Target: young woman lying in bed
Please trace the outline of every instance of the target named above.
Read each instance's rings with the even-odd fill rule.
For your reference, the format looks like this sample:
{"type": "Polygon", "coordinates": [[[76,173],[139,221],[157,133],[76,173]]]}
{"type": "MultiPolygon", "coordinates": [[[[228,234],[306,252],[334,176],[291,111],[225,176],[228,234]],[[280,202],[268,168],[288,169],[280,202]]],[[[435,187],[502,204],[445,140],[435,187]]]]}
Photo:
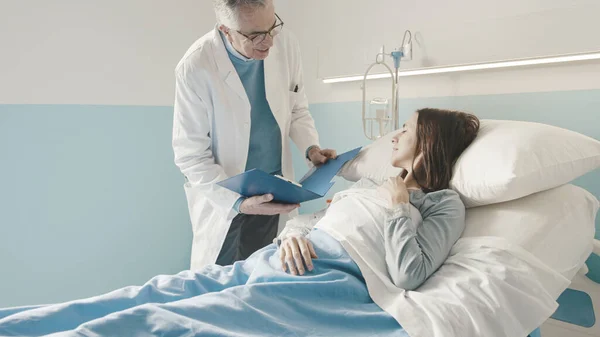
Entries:
{"type": "Polygon", "coordinates": [[[434,109],[423,109],[416,112],[393,138],[394,148],[391,160],[394,166],[404,168],[406,173],[379,185],[367,180],[360,181],[350,189],[336,195],[331,205],[313,229],[314,222],[291,221],[282,234],[280,247],[274,244],[256,252],[249,259],[224,267],[213,265],[196,272],[186,271],[173,276],[157,276],[141,287],[126,287],[98,297],[47,306],[15,308],[0,310],[0,335],[37,336],[59,332],[81,336],[115,335],[130,336],[152,335],[253,336],[280,335],[408,336],[393,315],[381,309],[382,305],[373,301],[373,290],[392,293],[417,288],[441,266],[465,227],[465,208],[457,193],[448,189],[454,163],[477,135],[480,121],[474,116],[459,112],[434,109]]]}
{"type": "Polygon", "coordinates": [[[459,112],[434,109],[422,109],[413,114],[393,138],[392,166],[405,169],[402,175],[388,180],[379,186],[374,182],[362,180],[351,188],[356,193],[339,193],[334,199],[330,209],[308,218],[290,221],[279,237],[282,268],[294,274],[304,275],[305,267],[312,271],[312,258],[317,258],[308,235],[313,226],[353,246],[364,240],[363,234],[368,236],[370,231],[376,231],[385,239],[380,242],[385,248],[385,261],[391,278],[396,286],[410,290],[417,288],[443,263],[451,248],[463,232],[465,209],[457,193],[449,189],[453,166],[460,155],[475,138],[479,129],[479,121],[475,116],[459,112]],[[366,211],[370,206],[385,209],[386,218],[375,218],[372,212],[366,211]],[[371,205],[363,204],[368,198],[371,205]],[[350,224],[357,224],[359,228],[353,228],[350,224]]]}

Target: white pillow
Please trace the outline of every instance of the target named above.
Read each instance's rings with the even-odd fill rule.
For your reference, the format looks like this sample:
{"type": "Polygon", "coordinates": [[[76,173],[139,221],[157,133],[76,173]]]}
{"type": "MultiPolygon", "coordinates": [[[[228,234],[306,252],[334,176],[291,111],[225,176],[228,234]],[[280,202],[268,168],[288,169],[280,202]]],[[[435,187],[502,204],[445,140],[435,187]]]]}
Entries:
{"type": "Polygon", "coordinates": [[[565,184],[582,175],[600,167],[600,141],[572,131],[548,125],[529,122],[486,120],[482,122],[479,135],[456,163],[452,180],[450,186],[459,193],[468,207],[512,200],[565,184]]]}
{"type": "Polygon", "coordinates": [[[582,266],[591,253],[595,230],[595,220],[599,204],[597,199],[584,189],[571,185],[564,185],[553,189],[537,193],[517,200],[468,209],[466,213],[466,227],[462,237],[498,236],[522,247],[534,255],[551,268],[571,280],[582,266]]]}
{"type": "MultiPolygon", "coordinates": [[[[458,192],[467,207],[479,206],[512,200],[565,184],[582,175],[600,167],[600,141],[572,131],[544,124],[518,121],[482,120],[479,135],[458,160],[454,168],[454,174],[449,186],[458,192]]],[[[399,174],[400,170],[391,166],[390,161],[392,146],[391,141],[394,131],[362,149],[358,156],[343,167],[339,174],[347,180],[356,181],[362,177],[380,181],[399,174]]]]}
{"type": "Polygon", "coordinates": [[[402,170],[391,165],[391,156],[393,148],[392,143],[392,138],[399,131],[393,131],[376,140],[375,142],[363,147],[357,156],[353,159],[345,164],[337,174],[347,180],[355,182],[363,178],[367,178],[378,182],[382,182],[390,177],[397,176],[402,170]]]}

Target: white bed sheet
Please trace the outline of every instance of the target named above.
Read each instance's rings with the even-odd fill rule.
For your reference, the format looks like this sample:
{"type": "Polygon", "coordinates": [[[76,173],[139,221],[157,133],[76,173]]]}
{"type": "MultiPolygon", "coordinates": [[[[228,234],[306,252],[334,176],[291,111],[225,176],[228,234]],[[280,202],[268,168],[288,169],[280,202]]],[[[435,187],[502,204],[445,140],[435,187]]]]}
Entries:
{"type": "Polygon", "coordinates": [[[337,194],[331,207],[316,227],[326,232],[338,240],[359,267],[366,282],[371,297],[375,303],[397,320],[409,335],[415,337],[475,337],[479,336],[504,337],[524,336],[540,326],[557,308],[556,299],[569,284],[569,280],[526,250],[501,237],[478,237],[462,238],[455,244],[446,261],[429,279],[414,291],[406,291],[392,284],[385,261],[382,221],[389,213],[386,200],[381,198],[372,189],[362,190],[358,187],[337,194]],[[350,195],[355,197],[338,201],[350,195]]]}

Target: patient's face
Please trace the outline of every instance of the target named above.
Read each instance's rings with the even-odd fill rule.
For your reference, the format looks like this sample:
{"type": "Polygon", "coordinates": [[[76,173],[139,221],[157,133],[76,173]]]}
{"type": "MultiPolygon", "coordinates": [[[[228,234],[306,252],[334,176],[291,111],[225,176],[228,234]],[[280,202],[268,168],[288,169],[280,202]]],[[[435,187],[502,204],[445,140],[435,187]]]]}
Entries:
{"type": "Polygon", "coordinates": [[[393,166],[410,170],[414,159],[417,142],[416,127],[417,127],[418,113],[415,112],[406,122],[401,130],[399,130],[392,140],[393,145],[393,149],[391,162],[393,166]]]}

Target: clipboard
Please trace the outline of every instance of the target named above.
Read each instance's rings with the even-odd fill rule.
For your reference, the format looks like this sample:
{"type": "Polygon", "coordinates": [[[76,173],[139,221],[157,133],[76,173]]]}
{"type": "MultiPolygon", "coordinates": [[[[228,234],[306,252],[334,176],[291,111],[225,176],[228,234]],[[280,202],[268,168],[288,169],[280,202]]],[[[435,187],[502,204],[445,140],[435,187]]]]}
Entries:
{"type": "Polygon", "coordinates": [[[216,183],[218,185],[240,194],[245,197],[250,197],[258,195],[272,194],[274,202],[290,204],[296,204],[324,197],[334,184],[332,180],[341,169],[344,164],[357,156],[362,147],[359,147],[339,155],[334,159],[330,159],[324,164],[313,168],[297,183],[284,178],[269,174],[259,169],[253,169],[216,183]]]}

